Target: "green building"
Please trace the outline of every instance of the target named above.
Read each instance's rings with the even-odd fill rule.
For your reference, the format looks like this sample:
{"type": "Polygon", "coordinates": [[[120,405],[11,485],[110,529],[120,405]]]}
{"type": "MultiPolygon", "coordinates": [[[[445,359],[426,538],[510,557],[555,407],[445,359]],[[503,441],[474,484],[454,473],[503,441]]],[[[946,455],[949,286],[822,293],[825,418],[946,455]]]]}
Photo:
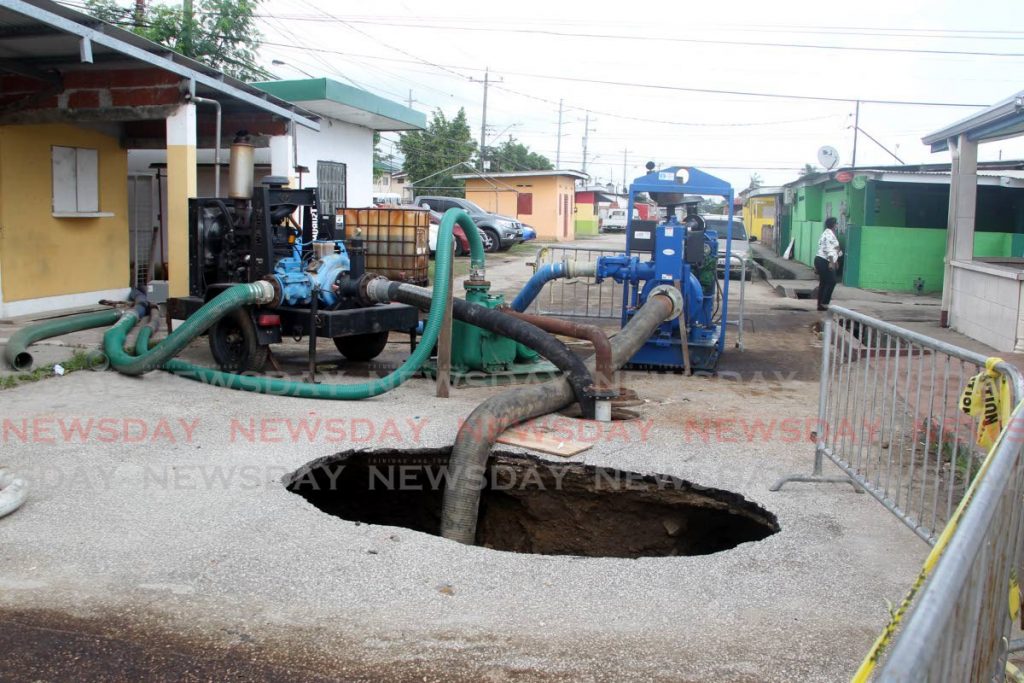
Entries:
{"type": "MultiPolygon", "coordinates": [[[[783,187],[780,250],[784,251],[793,242],[793,259],[812,266],[824,220],[833,215],[839,223],[839,239],[845,254],[842,278],[845,285],[867,289],[934,292],[942,291],[949,197],[949,165],[928,165],[847,169],[808,175],[783,187]]],[[[981,257],[1024,257],[1024,161],[979,163],[975,255],[981,257]]]]}

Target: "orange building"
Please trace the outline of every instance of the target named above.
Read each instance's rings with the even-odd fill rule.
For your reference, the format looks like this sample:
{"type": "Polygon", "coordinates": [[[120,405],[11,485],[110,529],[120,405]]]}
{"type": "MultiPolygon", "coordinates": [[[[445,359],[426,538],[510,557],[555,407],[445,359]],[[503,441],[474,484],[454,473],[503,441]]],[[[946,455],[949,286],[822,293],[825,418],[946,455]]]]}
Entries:
{"type": "Polygon", "coordinates": [[[577,171],[567,170],[484,174],[461,174],[454,177],[465,181],[465,197],[491,212],[516,218],[536,230],[538,239],[544,241],[569,241],[575,239],[576,189],[576,180],[586,180],[587,175],[577,171]]]}

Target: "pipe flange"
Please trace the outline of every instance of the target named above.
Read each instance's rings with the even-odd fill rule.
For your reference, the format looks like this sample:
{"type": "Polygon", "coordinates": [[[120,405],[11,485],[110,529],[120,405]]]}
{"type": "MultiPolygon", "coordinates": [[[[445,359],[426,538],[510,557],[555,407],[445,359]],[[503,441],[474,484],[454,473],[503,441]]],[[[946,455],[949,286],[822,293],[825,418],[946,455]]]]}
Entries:
{"type": "Polygon", "coordinates": [[[597,400],[612,400],[618,398],[620,391],[616,388],[601,388],[591,385],[585,388],[584,393],[587,397],[597,400]]]}
{"type": "Polygon", "coordinates": [[[681,292],[676,287],[669,285],[659,285],[652,290],[648,296],[648,301],[653,295],[662,294],[668,296],[672,303],[673,308],[666,320],[673,320],[679,317],[683,311],[683,297],[681,292]]]}
{"type": "Polygon", "coordinates": [[[365,280],[360,284],[361,295],[368,303],[389,303],[390,301],[388,290],[392,282],[385,277],[378,275],[364,276],[365,280]]]}

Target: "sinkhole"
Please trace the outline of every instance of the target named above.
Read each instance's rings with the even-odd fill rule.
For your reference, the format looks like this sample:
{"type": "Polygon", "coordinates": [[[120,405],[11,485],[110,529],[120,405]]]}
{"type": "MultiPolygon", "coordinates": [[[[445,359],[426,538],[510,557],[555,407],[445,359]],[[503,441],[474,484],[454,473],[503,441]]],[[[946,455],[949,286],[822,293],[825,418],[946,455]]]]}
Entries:
{"type": "MultiPolygon", "coordinates": [[[[473,480],[481,489],[476,545],[496,550],[532,554],[630,558],[711,554],[763,539],[780,530],[775,515],[736,493],[697,485],[675,477],[650,475],[573,463],[545,461],[526,455],[496,451],[491,454],[485,474],[473,480]]],[[[433,535],[440,535],[441,508],[451,448],[439,449],[348,451],[310,462],[284,478],[286,487],[322,511],[353,522],[401,527],[433,535]]]]}

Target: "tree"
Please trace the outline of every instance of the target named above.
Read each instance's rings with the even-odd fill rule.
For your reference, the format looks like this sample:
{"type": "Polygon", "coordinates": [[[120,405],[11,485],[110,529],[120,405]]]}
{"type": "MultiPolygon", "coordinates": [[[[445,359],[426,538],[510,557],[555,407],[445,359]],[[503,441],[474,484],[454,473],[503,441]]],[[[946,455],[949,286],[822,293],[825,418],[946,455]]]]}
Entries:
{"type": "Polygon", "coordinates": [[[461,164],[471,162],[477,146],[472,137],[464,109],[460,108],[456,116],[449,121],[440,109],[434,111],[426,131],[407,132],[401,135],[398,145],[404,157],[403,169],[416,188],[417,194],[426,192],[443,195],[461,195],[464,185],[463,181],[456,181],[453,176],[468,169],[461,164]]]}
{"type": "Polygon", "coordinates": [[[762,186],[763,182],[762,178],[759,173],[754,172],[750,177],[750,182],[746,190],[751,190],[756,189],[762,186]]]}
{"type": "Polygon", "coordinates": [[[265,80],[274,77],[255,63],[261,37],[256,27],[255,13],[262,0],[185,0],[185,5],[192,9],[188,13],[183,6],[162,4],[126,5],[118,0],[85,0],[86,11],[102,21],[127,28],[137,34],[244,81],[265,80]]]}
{"type": "Polygon", "coordinates": [[[486,157],[490,164],[490,172],[507,172],[541,170],[553,170],[554,166],[548,158],[540,154],[530,151],[527,146],[511,137],[498,147],[488,147],[486,157]]]}
{"type": "Polygon", "coordinates": [[[810,163],[806,163],[801,171],[798,176],[803,177],[817,173],[818,169],[814,165],[810,163]]]}

